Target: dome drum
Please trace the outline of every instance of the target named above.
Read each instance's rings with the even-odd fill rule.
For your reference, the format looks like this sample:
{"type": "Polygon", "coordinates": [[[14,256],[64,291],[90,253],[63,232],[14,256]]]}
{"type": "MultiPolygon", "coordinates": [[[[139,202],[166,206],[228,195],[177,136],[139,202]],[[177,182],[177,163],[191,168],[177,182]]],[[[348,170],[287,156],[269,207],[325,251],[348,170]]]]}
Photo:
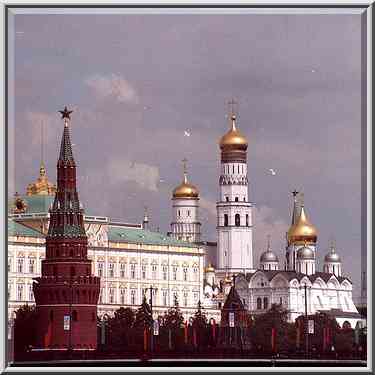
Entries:
{"type": "Polygon", "coordinates": [[[221,162],[224,163],[246,163],[247,161],[247,152],[242,150],[238,150],[234,149],[235,150],[223,150],[221,154],[221,162]]]}

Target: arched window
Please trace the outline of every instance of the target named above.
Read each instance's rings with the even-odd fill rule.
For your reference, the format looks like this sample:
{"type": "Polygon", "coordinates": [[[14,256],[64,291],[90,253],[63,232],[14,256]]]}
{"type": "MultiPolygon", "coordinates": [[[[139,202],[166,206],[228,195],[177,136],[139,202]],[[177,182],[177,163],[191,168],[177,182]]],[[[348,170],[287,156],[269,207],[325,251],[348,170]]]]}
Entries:
{"type": "Polygon", "coordinates": [[[226,202],[229,202],[229,197],[228,196],[224,197],[226,198],[226,202]]]}
{"type": "Polygon", "coordinates": [[[248,228],[249,224],[249,216],[250,215],[246,214],[246,225],[248,228]]]}
{"type": "Polygon", "coordinates": [[[258,297],[257,300],[257,308],[259,311],[262,307],[262,301],[260,297],[258,297]]]}
{"type": "Polygon", "coordinates": [[[263,299],[263,308],[266,309],[268,308],[268,299],[269,298],[265,297],[263,299]]]}
{"type": "Polygon", "coordinates": [[[240,226],[240,214],[235,214],[235,224],[236,226],[240,226]]]}
{"type": "Polygon", "coordinates": [[[78,315],[76,310],[73,310],[72,315],[72,320],[74,321],[78,321],[78,315]]]}
{"type": "Polygon", "coordinates": [[[237,197],[235,197],[235,202],[238,202],[239,200],[239,198],[237,197]]]}
{"type": "Polygon", "coordinates": [[[224,214],[224,226],[228,226],[228,214],[224,214]]]}

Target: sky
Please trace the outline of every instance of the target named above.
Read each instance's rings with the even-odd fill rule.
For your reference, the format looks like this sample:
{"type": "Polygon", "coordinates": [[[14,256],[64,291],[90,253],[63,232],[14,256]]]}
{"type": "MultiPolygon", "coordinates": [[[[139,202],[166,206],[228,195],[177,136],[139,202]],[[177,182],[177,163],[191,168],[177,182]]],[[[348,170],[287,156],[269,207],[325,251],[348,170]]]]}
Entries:
{"type": "Polygon", "coordinates": [[[218,197],[219,161],[218,139],[229,129],[227,103],[232,97],[237,101],[238,127],[248,140],[249,199],[254,203],[254,263],[258,264],[259,255],[266,249],[267,235],[271,235],[271,246],[283,264],[285,256],[285,234],[291,222],[292,190],[303,191],[307,216],[318,229],[318,270],[322,269],[324,255],[328,252],[329,238],[335,238],[338,253],[342,256],[344,273],[354,282],[354,296],[360,293],[361,238],[361,16],[357,14],[185,14],[16,14],[10,24],[10,53],[9,193],[25,193],[27,184],[37,179],[41,158],[41,124],[44,124],[44,160],[50,180],[56,182],[56,164],[63,125],[58,113],[65,105],[74,110],[71,121],[73,150],[77,165],[79,197],[88,214],[103,215],[126,222],[141,222],[146,205],[152,228],[166,232],[170,230],[172,190],[182,181],[182,158],[188,158],[189,180],[199,188],[203,240],[216,241],[216,201],[218,197]]]}

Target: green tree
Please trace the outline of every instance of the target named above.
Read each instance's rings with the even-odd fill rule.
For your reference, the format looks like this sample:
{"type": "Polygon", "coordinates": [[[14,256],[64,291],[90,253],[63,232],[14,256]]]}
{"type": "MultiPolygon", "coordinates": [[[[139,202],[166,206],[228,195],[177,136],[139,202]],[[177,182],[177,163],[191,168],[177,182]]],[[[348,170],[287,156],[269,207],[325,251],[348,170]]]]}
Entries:
{"type": "Polygon", "coordinates": [[[150,305],[146,302],[146,296],[144,295],[143,297],[143,301],[141,305],[138,309],[136,313],[134,325],[137,328],[143,328],[147,327],[148,328],[152,326],[152,317],[150,305]]]}
{"type": "Polygon", "coordinates": [[[195,333],[198,347],[204,346],[208,346],[209,332],[208,321],[206,316],[204,312],[202,310],[201,303],[202,302],[198,301],[197,311],[195,312],[192,324],[193,328],[193,335],[195,331],[195,333]]]}
{"type": "Polygon", "coordinates": [[[110,338],[110,344],[116,347],[120,347],[129,346],[131,343],[131,330],[135,320],[135,312],[130,308],[121,307],[114,312],[114,316],[109,319],[109,328],[111,333],[110,338]]]}
{"type": "Polygon", "coordinates": [[[277,352],[282,352],[289,351],[295,348],[295,330],[293,324],[288,323],[288,311],[279,304],[273,304],[269,310],[263,314],[255,316],[254,322],[252,323],[251,336],[252,343],[255,348],[263,352],[271,352],[272,348],[271,344],[272,328],[275,328],[275,343],[277,352]]]}
{"type": "Polygon", "coordinates": [[[34,306],[30,306],[26,304],[20,307],[16,312],[16,317],[14,323],[14,348],[16,360],[19,355],[21,355],[26,351],[29,346],[34,346],[35,344],[36,328],[37,314],[34,306]]]}
{"type": "Polygon", "coordinates": [[[180,329],[184,321],[184,319],[180,309],[178,301],[177,296],[175,296],[174,301],[174,306],[170,308],[166,314],[164,316],[164,325],[167,329],[171,329],[173,331],[180,329]]]}

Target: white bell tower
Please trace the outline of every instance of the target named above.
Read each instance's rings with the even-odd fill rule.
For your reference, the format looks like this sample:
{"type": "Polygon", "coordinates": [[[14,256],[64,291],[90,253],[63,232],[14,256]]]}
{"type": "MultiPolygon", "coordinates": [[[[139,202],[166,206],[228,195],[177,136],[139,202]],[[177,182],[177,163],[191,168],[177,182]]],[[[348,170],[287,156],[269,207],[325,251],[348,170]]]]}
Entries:
{"type": "Polygon", "coordinates": [[[253,268],[252,229],[252,205],[249,201],[248,196],[247,159],[247,151],[248,143],[246,139],[238,130],[236,126],[236,116],[233,110],[234,101],[231,101],[230,120],[230,130],[220,139],[221,159],[221,168],[219,182],[219,199],[217,203],[217,215],[218,249],[217,266],[218,270],[233,273],[242,272],[253,268]]]}

